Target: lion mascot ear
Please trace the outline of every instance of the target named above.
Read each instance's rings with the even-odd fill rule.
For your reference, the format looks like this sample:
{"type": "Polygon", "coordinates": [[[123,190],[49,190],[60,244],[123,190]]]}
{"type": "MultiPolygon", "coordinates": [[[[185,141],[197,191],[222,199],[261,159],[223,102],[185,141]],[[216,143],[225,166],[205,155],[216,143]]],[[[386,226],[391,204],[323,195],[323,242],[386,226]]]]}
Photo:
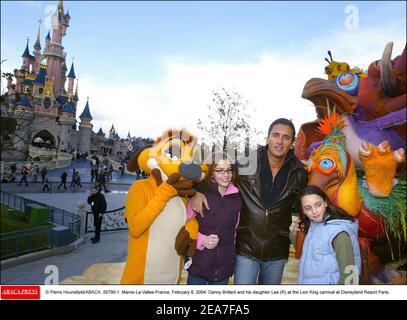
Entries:
{"type": "Polygon", "coordinates": [[[127,165],[127,167],[128,171],[133,172],[134,172],[140,169],[141,170],[149,174],[151,174],[151,170],[150,169],[147,165],[148,157],[149,159],[149,154],[151,147],[152,146],[148,146],[140,149],[135,153],[129,161],[127,165]]]}

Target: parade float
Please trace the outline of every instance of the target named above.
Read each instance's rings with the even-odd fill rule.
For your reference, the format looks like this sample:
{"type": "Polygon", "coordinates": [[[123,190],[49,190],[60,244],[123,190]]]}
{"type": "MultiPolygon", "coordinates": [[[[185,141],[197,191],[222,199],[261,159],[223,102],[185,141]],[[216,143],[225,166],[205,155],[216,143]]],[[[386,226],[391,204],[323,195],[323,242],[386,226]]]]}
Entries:
{"type": "MultiPolygon", "coordinates": [[[[302,97],[311,101],[315,106],[318,120],[301,125],[296,144],[296,155],[307,163],[309,174],[309,183],[320,187],[327,193],[334,204],[344,209],[359,221],[359,240],[362,257],[362,266],[361,283],[366,284],[377,283],[405,283],[406,243],[406,169],[405,165],[406,121],[406,48],[400,56],[391,59],[393,43],[388,43],[384,51],[382,59],[371,63],[366,73],[358,69],[351,70],[348,64],[335,62],[332,58],[325,70],[329,80],[313,78],[305,84],[302,97]],[[389,263],[396,267],[389,268],[389,263]]],[[[297,257],[301,256],[301,239],[297,244],[297,257]]]]}

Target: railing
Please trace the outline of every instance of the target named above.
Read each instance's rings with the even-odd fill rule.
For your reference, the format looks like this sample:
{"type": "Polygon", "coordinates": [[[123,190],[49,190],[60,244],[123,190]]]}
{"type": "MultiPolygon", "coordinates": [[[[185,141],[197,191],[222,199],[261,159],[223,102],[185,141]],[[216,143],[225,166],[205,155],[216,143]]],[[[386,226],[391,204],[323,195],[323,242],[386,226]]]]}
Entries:
{"type": "Polygon", "coordinates": [[[37,204],[44,207],[48,207],[48,221],[51,223],[60,225],[68,227],[71,231],[73,233],[79,237],[80,235],[80,228],[81,220],[79,216],[70,212],[47,205],[40,202],[22,197],[5,191],[0,191],[0,202],[5,205],[16,210],[20,211],[24,213],[26,209],[26,205],[31,204],[37,204]]]}
{"type": "MultiPolygon", "coordinates": [[[[127,222],[124,217],[124,213],[125,207],[109,211],[103,214],[102,226],[101,227],[101,232],[115,231],[122,230],[127,230],[128,228],[127,222]]],[[[95,231],[94,222],[94,216],[92,212],[86,212],[85,233],[90,233],[95,231]]]]}
{"type": "Polygon", "coordinates": [[[52,246],[52,226],[45,226],[32,229],[16,231],[3,234],[0,237],[1,256],[0,257],[1,260],[19,256],[25,254],[31,253],[51,248],[52,246]]]}

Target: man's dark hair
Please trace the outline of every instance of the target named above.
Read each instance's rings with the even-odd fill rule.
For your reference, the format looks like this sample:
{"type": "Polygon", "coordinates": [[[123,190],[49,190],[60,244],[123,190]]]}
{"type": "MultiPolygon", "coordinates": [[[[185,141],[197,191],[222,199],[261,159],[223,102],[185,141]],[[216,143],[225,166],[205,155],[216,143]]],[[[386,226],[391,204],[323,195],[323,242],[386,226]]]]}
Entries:
{"type": "Polygon", "coordinates": [[[280,124],[288,126],[292,129],[292,141],[294,141],[295,140],[296,132],[294,125],[291,121],[285,118],[280,118],[272,122],[269,128],[268,133],[268,137],[270,134],[270,133],[275,125],[280,124]]]}

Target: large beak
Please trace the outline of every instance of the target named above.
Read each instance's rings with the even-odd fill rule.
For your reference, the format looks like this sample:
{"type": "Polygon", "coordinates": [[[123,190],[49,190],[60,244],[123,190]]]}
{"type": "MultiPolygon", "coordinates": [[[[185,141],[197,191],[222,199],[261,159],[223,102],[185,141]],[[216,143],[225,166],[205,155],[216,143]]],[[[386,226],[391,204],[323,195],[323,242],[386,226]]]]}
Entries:
{"type": "Polygon", "coordinates": [[[380,79],[380,83],[382,88],[386,93],[387,95],[391,97],[395,95],[397,84],[397,80],[393,72],[393,68],[392,61],[391,57],[393,48],[393,42],[389,42],[384,49],[381,61],[380,68],[381,72],[380,79]]]}

